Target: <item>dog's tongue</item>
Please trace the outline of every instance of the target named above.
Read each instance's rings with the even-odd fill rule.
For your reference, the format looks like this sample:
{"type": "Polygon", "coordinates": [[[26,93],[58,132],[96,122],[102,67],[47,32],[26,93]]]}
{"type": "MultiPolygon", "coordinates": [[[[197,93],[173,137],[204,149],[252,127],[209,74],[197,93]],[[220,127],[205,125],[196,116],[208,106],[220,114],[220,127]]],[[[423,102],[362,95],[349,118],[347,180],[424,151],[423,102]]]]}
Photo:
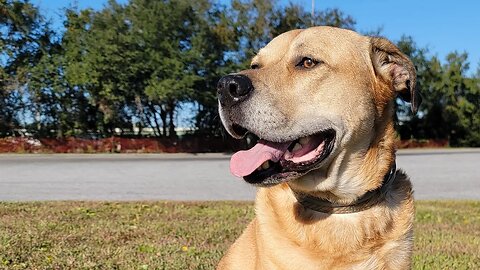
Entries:
{"type": "Polygon", "coordinates": [[[240,151],[234,154],[231,159],[230,164],[230,170],[232,174],[238,177],[243,177],[249,175],[255,171],[261,164],[268,160],[275,162],[279,161],[286,151],[291,142],[277,143],[260,140],[254,147],[248,150],[240,151]]]}

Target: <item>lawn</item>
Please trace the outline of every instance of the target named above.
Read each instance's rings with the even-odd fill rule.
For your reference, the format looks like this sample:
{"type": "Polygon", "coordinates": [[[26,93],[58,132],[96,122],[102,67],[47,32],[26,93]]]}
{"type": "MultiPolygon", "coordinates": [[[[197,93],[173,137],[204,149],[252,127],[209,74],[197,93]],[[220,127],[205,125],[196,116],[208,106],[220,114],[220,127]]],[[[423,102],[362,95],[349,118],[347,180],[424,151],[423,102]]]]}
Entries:
{"type": "MultiPolygon", "coordinates": [[[[34,203],[0,203],[0,269],[213,269],[224,252],[240,233],[253,216],[253,208],[251,203],[234,202],[208,202],[190,203],[168,202],[36,202],[34,203]]],[[[480,269],[480,202],[456,201],[419,201],[416,206],[414,269],[480,269]]]]}

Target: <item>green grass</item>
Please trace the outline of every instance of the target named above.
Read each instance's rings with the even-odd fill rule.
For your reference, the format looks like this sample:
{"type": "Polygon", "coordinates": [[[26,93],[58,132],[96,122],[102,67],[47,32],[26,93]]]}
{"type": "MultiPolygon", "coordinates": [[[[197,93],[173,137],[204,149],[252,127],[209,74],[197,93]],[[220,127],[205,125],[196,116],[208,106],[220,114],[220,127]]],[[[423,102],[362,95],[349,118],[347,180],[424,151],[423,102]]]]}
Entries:
{"type": "Polygon", "coordinates": [[[433,202],[429,202],[422,201],[416,203],[415,236],[414,269],[480,269],[480,202],[437,201],[433,202]]]}
{"type": "MultiPolygon", "coordinates": [[[[171,202],[147,202],[125,203],[91,202],[46,202],[44,203],[0,203],[0,269],[212,269],[228,247],[238,236],[253,216],[252,203],[226,202],[177,203],[171,202]]],[[[415,242],[414,269],[480,269],[480,202],[455,202],[449,201],[427,202],[417,202],[417,214],[415,226],[415,242]]]]}

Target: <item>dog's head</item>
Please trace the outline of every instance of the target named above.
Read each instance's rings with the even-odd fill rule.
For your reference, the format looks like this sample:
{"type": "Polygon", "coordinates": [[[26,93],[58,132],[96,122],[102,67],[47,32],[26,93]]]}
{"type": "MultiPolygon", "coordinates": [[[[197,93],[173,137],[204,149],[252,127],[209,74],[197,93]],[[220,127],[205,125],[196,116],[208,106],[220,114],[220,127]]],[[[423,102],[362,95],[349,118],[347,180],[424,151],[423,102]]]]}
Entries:
{"type": "Polygon", "coordinates": [[[412,110],[416,111],[419,102],[415,86],[415,70],[411,61],[386,39],[362,36],[352,31],[329,27],[315,27],[304,30],[293,30],[276,37],[252,59],[251,69],[223,77],[218,84],[219,110],[223,125],[234,138],[242,138],[247,132],[258,136],[259,141],[252,149],[236,153],[231,159],[231,172],[237,176],[243,177],[247,182],[262,186],[268,186],[287,181],[304,191],[321,190],[344,184],[338,180],[348,169],[359,169],[362,157],[371,146],[380,125],[391,120],[394,100],[397,95],[412,103],[412,110]]]}

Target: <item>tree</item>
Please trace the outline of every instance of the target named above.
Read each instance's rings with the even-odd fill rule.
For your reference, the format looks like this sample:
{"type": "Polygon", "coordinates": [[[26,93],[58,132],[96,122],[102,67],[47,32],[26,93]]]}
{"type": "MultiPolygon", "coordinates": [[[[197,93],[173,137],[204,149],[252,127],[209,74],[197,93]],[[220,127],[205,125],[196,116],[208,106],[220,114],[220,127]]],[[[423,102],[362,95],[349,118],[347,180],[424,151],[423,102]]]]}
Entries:
{"type": "Polygon", "coordinates": [[[194,46],[195,32],[198,21],[196,17],[193,4],[187,1],[159,1],[133,0],[127,8],[127,17],[131,24],[131,32],[144,47],[140,50],[145,53],[140,55],[144,62],[143,71],[146,76],[144,81],[145,87],[144,92],[151,112],[151,116],[155,119],[158,113],[163,125],[163,135],[167,135],[167,116],[168,118],[168,133],[169,137],[175,137],[174,113],[179,103],[190,99],[193,95],[193,86],[200,77],[196,75],[191,63],[195,60],[194,46]]]}
{"type": "Polygon", "coordinates": [[[209,72],[223,56],[223,41],[228,40],[223,33],[227,24],[222,12],[213,8],[209,1],[160,1],[134,0],[123,6],[111,0],[104,10],[96,12],[90,10],[78,12],[70,10],[67,23],[68,25],[63,44],[67,48],[68,65],[66,69],[66,76],[70,84],[87,91],[90,103],[97,107],[103,120],[103,132],[110,135],[115,127],[128,127],[129,123],[136,122],[137,126],[150,126],[156,131],[156,135],[175,137],[174,113],[181,102],[205,99],[206,95],[201,87],[211,87],[216,76],[209,72]],[[217,28],[213,27],[209,20],[216,21],[221,25],[217,28]]]}
{"type": "Polygon", "coordinates": [[[29,93],[31,110],[37,112],[39,116],[33,124],[36,130],[37,136],[45,137],[54,136],[58,138],[62,138],[66,136],[70,136],[87,134],[96,128],[95,123],[96,119],[91,117],[94,113],[94,108],[89,103],[86,95],[81,89],[71,86],[65,77],[65,67],[68,63],[65,54],[66,52],[60,43],[54,43],[48,47],[44,47],[45,52],[37,64],[29,70],[30,75],[27,86],[29,93]],[[56,131],[52,135],[51,131],[56,131]]]}
{"type": "Polygon", "coordinates": [[[209,1],[198,1],[199,5],[194,6],[197,21],[194,32],[195,34],[192,39],[192,55],[195,55],[190,63],[193,71],[201,80],[196,80],[193,87],[194,91],[191,101],[197,105],[197,110],[194,121],[197,129],[197,133],[203,137],[208,138],[220,135],[223,128],[218,118],[216,87],[218,80],[223,76],[236,70],[242,58],[238,52],[240,47],[239,40],[240,35],[236,34],[238,30],[233,23],[232,15],[228,12],[224,6],[213,4],[209,1]]]}
{"type": "Polygon", "coordinates": [[[418,48],[411,37],[404,36],[397,44],[401,50],[411,58],[417,69],[417,84],[422,96],[422,104],[417,115],[411,115],[409,108],[402,102],[397,102],[397,128],[402,139],[448,139],[451,146],[477,146],[480,142],[480,134],[478,122],[480,115],[479,103],[480,98],[478,77],[470,77],[465,74],[469,71],[468,54],[450,53],[446,58],[446,63],[442,64],[436,56],[428,57],[428,50],[424,48],[418,48]]]}
{"type": "Polygon", "coordinates": [[[440,101],[445,105],[444,116],[449,132],[449,140],[451,145],[456,146],[480,146],[480,90],[478,77],[469,77],[465,75],[469,68],[468,57],[467,53],[462,53],[452,52],[447,57],[447,62],[444,66],[444,73],[442,79],[443,86],[441,90],[443,94],[443,100],[440,101]]]}
{"type": "Polygon", "coordinates": [[[47,24],[44,19],[39,13],[37,8],[25,0],[20,1],[0,0],[0,36],[0,136],[13,135],[16,129],[20,127],[23,118],[21,114],[26,108],[24,103],[25,89],[29,74],[28,70],[36,64],[43,54],[43,47],[50,42],[51,32],[47,27],[47,24]]]}
{"type": "Polygon", "coordinates": [[[124,14],[124,7],[111,0],[103,10],[96,12],[89,10],[77,12],[73,9],[67,10],[66,32],[63,41],[63,46],[67,48],[65,74],[69,84],[75,89],[84,91],[90,105],[94,107],[96,112],[97,128],[102,134],[109,136],[113,134],[116,128],[132,130],[131,122],[136,113],[135,102],[135,90],[130,83],[135,79],[136,73],[131,70],[137,61],[135,53],[131,48],[136,45],[127,34],[130,28],[124,14]]]}

